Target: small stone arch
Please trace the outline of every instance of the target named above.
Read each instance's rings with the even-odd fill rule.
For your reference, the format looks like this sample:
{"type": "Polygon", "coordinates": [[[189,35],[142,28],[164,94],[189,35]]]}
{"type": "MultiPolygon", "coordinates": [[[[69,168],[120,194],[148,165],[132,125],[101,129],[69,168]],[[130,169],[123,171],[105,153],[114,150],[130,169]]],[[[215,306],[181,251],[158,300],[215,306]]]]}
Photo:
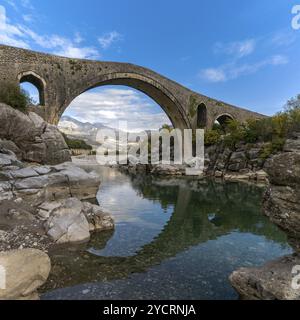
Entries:
{"type": "Polygon", "coordinates": [[[232,115],[228,113],[225,113],[220,115],[215,119],[214,123],[219,123],[219,124],[224,130],[226,127],[227,123],[229,120],[233,120],[235,119],[232,115]]]}
{"type": "Polygon", "coordinates": [[[203,103],[202,103],[198,105],[197,110],[197,128],[201,128],[202,129],[206,127],[207,125],[207,108],[205,104],[203,103]]]}
{"type": "Polygon", "coordinates": [[[32,71],[25,71],[27,72],[23,72],[18,75],[18,80],[20,84],[26,82],[27,82],[35,86],[37,89],[39,93],[39,105],[44,106],[45,106],[45,95],[46,81],[40,76],[36,73],[32,71]]]}

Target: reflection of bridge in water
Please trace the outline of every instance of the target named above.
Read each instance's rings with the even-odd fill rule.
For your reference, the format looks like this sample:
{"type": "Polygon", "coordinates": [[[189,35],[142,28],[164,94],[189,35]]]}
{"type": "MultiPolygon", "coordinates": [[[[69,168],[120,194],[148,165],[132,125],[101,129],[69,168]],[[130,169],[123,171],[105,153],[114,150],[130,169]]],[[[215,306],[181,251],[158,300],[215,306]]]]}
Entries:
{"type": "MultiPolygon", "coordinates": [[[[46,287],[47,290],[52,289],[52,283],[57,287],[63,287],[72,286],[83,283],[107,280],[114,280],[127,278],[130,274],[146,272],[150,268],[192,247],[220,237],[235,231],[263,235],[269,239],[283,243],[285,240],[275,227],[269,223],[267,219],[261,215],[259,210],[262,191],[256,186],[243,183],[217,183],[210,181],[174,178],[169,180],[138,176],[132,178],[132,184],[135,190],[144,197],[150,199],[157,199],[159,195],[162,208],[175,203],[173,215],[158,235],[154,238],[152,242],[143,246],[135,255],[126,257],[111,257],[97,256],[76,250],[64,250],[55,252],[52,256],[53,269],[46,287]]],[[[104,248],[114,232],[106,232],[101,236],[95,236],[89,245],[98,249],[104,248]]]]}

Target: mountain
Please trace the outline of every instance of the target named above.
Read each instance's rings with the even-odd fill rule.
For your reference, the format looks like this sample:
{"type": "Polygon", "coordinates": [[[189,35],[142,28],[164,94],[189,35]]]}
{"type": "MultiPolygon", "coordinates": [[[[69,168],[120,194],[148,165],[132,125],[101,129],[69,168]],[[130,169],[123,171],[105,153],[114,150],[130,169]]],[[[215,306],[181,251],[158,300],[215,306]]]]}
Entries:
{"type": "MultiPolygon", "coordinates": [[[[113,130],[115,133],[118,140],[119,130],[106,126],[102,123],[98,123],[82,122],[69,116],[63,116],[60,121],[58,125],[59,130],[67,135],[70,139],[82,139],[90,145],[95,149],[102,145],[102,144],[96,141],[97,134],[98,130],[102,129],[106,129],[113,130]]],[[[113,139],[109,139],[108,144],[109,144],[108,149],[117,141],[113,139]]],[[[130,143],[135,143],[134,141],[130,143]]]]}

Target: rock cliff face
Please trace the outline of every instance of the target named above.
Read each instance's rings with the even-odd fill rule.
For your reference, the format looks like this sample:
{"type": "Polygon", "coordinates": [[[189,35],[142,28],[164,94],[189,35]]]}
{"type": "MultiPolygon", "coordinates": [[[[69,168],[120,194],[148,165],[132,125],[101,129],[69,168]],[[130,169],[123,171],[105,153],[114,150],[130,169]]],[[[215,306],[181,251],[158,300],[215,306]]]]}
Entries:
{"type": "Polygon", "coordinates": [[[300,133],[295,133],[292,138],[286,141],[283,152],[270,158],[265,165],[265,169],[269,177],[269,185],[265,194],[263,202],[263,210],[265,215],[280,228],[286,232],[289,242],[296,252],[293,255],[281,258],[275,261],[269,262],[264,266],[257,268],[243,268],[236,271],[230,276],[230,280],[233,286],[239,293],[243,299],[285,299],[300,300],[300,288],[296,288],[292,286],[293,276],[293,268],[300,265],[300,133]]]}
{"type": "Polygon", "coordinates": [[[25,114],[4,104],[0,103],[0,146],[1,146],[14,152],[20,160],[28,161],[43,164],[58,164],[67,161],[71,161],[70,152],[62,136],[56,127],[47,123],[35,113],[31,112],[25,114]]]}
{"type": "Polygon", "coordinates": [[[263,143],[252,144],[240,143],[233,149],[225,146],[223,142],[219,144],[207,147],[205,150],[205,174],[209,176],[214,176],[218,178],[223,178],[227,180],[266,180],[267,174],[263,171],[265,162],[261,155],[264,145],[263,143]]]}
{"type": "Polygon", "coordinates": [[[269,177],[270,184],[265,195],[263,204],[264,212],[270,219],[273,222],[286,232],[290,240],[293,247],[299,252],[300,236],[300,133],[295,133],[293,139],[287,140],[283,153],[276,155],[267,161],[265,167],[269,177]]]}
{"type": "MultiPolygon", "coordinates": [[[[266,181],[267,177],[267,174],[264,169],[265,161],[261,156],[265,145],[262,143],[251,144],[241,143],[234,148],[233,149],[225,146],[223,142],[218,144],[211,146],[205,148],[205,165],[203,175],[207,177],[214,177],[229,180],[241,180],[266,181]]],[[[168,165],[164,164],[159,164],[155,165],[149,164],[135,164],[139,160],[131,158],[132,164],[125,165],[121,165],[119,169],[132,173],[149,173],[153,175],[172,176],[186,175],[186,168],[194,166],[192,160],[190,164],[176,165],[172,164],[168,165]]],[[[173,150],[171,147],[171,159],[173,150]]]]}

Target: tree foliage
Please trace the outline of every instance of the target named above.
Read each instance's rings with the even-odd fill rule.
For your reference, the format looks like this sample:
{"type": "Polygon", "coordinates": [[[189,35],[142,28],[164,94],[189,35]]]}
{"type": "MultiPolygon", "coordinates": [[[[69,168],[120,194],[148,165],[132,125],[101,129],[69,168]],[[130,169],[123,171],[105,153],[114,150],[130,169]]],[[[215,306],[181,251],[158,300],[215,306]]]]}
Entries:
{"type": "Polygon", "coordinates": [[[210,145],[215,144],[224,139],[225,144],[233,149],[239,142],[251,143],[264,142],[265,146],[261,156],[264,158],[268,157],[269,155],[282,149],[286,139],[295,131],[300,131],[300,94],[298,96],[289,100],[282,111],[271,117],[267,117],[262,119],[250,119],[243,123],[236,120],[229,120],[226,126],[225,133],[222,134],[219,128],[215,126],[210,130],[206,130],[205,135],[205,144],[210,145]]]}
{"type": "Polygon", "coordinates": [[[87,144],[84,140],[76,139],[72,139],[68,138],[66,134],[62,133],[62,134],[64,138],[66,143],[70,149],[78,149],[87,150],[91,150],[93,149],[91,145],[87,144]]]}
{"type": "Polygon", "coordinates": [[[11,83],[0,83],[0,102],[4,103],[14,108],[23,112],[25,112],[28,105],[32,104],[32,100],[31,99],[26,91],[21,89],[18,85],[11,83]]]}

